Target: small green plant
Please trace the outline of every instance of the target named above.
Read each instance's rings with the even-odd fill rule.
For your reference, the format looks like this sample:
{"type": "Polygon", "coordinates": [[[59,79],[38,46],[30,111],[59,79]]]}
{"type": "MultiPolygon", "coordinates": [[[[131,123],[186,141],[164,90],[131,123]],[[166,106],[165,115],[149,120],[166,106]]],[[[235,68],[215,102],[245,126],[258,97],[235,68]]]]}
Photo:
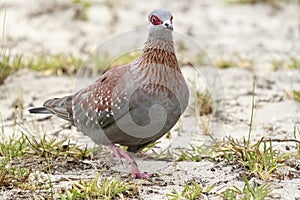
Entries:
{"type": "Polygon", "coordinates": [[[176,200],[191,199],[189,200],[201,199],[202,195],[210,193],[212,189],[213,189],[215,185],[212,185],[206,188],[201,187],[197,182],[193,181],[191,183],[187,183],[184,187],[182,191],[180,192],[173,190],[172,194],[167,194],[170,200],[176,200]]]}
{"type": "Polygon", "coordinates": [[[13,158],[23,156],[24,154],[30,150],[30,148],[29,148],[26,136],[22,134],[19,138],[12,137],[8,138],[5,138],[4,134],[2,134],[2,139],[0,143],[0,156],[3,157],[13,158]]]}
{"type": "Polygon", "coordinates": [[[94,179],[85,181],[80,180],[79,182],[74,182],[72,188],[66,190],[59,194],[60,199],[64,200],[87,199],[113,199],[117,198],[124,199],[129,197],[133,198],[138,196],[138,191],[136,185],[130,182],[125,182],[113,179],[105,178],[100,178],[99,175],[94,179]]]}
{"type": "Polygon", "coordinates": [[[234,186],[230,188],[227,188],[223,193],[222,191],[223,199],[229,200],[242,199],[243,191],[238,188],[239,187],[234,186]]]}
{"type": "Polygon", "coordinates": [[[172,151],[171,150],[171,145],[168,146],[168,147],[160,151],[155,151],[153,148],[151,153],[150,155],[157,159],[169,160],[172,159],[173,155],[172,151]]]}
{"type": "Polygon", "coordinates": [[[292,99],[298,102],[300,102],[300,91],[296,90],[291,90],[293,91],[285,91],[286,97],[290,99],[292,99]]]}
{"type": "Polygon", "coordinates": [[[217,58],[215,61],[216,66],[219,68],[224,69],[232,67],[234,67],[246,69],[252,70],[253,68],[254,63],[253,59],[245,56],[235,55],[233,55],[229,58],[224,58],[226,57],[221,58],[217,58]]]}
{"type": "Polygon", "coordinates": [[[229,161],[236,161],[244,165],[248,169],[250,173],[259,178],[263,180],[268,180],[273,177],[277,177],[281,175],[277,172],[277,168],[283,165],[286,160],[292,155],[290,154],[286,154],[274,149],[273,148],[272,141],[263,141],[263,138],[253,145],[249,144],[245,141],[241,143],[229,137],[227,143],[217,143],[213,146],[208,146],[204,145],[196,147],[191,145],[191,150],[180,151],[181,153],[176,161],[188,161],[199,162],[205,159],[209,159],[213,161],[223,158],[229,161]]]}
{"type": "Polygon", "coordinates": [[[24,158],[32,156],[49,157],[56,158],[60,156],[67,157],[79,158],[83,159],[87,158],[91,158],[92,156],[91,152],[85,148],[86,149],[79,148],[78,146],[69,144],[63,145],[66,141],[64,140],[57,141],[55,138],[49,139],[44,135],[41,137],[29,137],[23,133],[18,137],[13,136],[9,138],[5,138],[4,134],[2,134],[2,140],[0,143],[0,156],[9,157],[10,159],[18,157],[22,157],[24,158]]]}
{"type": "Polygon", "coordinates": [[[42,71],[46,75],[55,74],[60,75],[64,74],[73,75],[79,69],[83,62],[83,60],[72,55],[58,54],[60,55],[38,55],[34,57],[28,58],[23,57],[25,56],[16,55],[18,56],[4,55],[0,56],[0,84],[2,84],[7,77],[13,73],[21,69],[29,69],[38,71],[42,71]]]}
{"type": "MultiPolygon", "coordinates": [[[[266,142],[263,143],[263,151],[260,150],[260,146],[262,142],[263,138],[250,148],[250,143],[251,135],[253,127],[253,119],[255,103],[254,99],[255,89],[255,82],[253,82],[252,95],[252,105],[250,121],[249,128],[248,137],[246,141],[244,137],[244,155],[240,154],[244,162],[241,163],[243,163],[249,168],[251,172],[255,174],[256,173],[263,179],[269,179],[272,174],[276,169],[280,162],[283,162],[282,157],[279,153],[278,151],[273,150],[272,141],[270,141],[269,146],[268,148],[266,142]]],[[[236,144],[232,142],[233,146],[236,144]]]]}
{"type": "Polygon", "coordinates": [[[11,74],[17,71],[23,67],[24,66],[22,62],[22,56],[17,56],[15,57],[2,55],[0,57],[0,85],[3,84],[4,80],[11,74]]]}
{"type": "Polygon", "coordinates": [[[187,49],[186,45],[183,40],[179,40],[176,45],[177,47],[177,51],[181,54],[182,54],[188,50],[188,47],[187,49]]]}
{"type": "Polygon", "coordinates": [[[231,200],[239,199],[248,200],[253,200],[251,199],[260,200],[264,200],[267,195],[271,193],[270,185],[268,184],[264,184],[260,186],[256,183],[254,183],[254,186],[251,186],[247,178],[243,176],[244,186],[242,190],[235,186],[234,186],[231,188],[227,188],[222,194],[224,199],[231,200]]]}
{"type": "Polygon", "coordinates": [[[300,91],[293,90],[293,99],[299,102],[300,102],[300,91]]]}
{"type": "Polygon", "coordinates": [[[224,59],[224,58],[222,59],[220,58],[215,61],[217,67],[223,69],[230,68],[228,67],[233,67],[234,65],[234,61],[230,59],[224,59]]]}
{"type": "Polygon", "coordinates": [[[24,58],[24,67],[30,69],[38,71],[43,71],[45,75],[54,74],[60,75],[65,74],[72,75],[76,73],[76,72],[80,67],[83,63],[83,60],[71,54],[69,55],[62,54],[54,55],[42,55],[42,54],[35,57],[31,58],[27,62],[24,58]]]}
{"type": "Polygon", "coordinates": [[[33,137],[29,138],[30,137],[26,136],[27,138],[28,144],[30,148],[30,151],[26,153],[33,155],[37,155],[41,157],[44,157],[49,158],[49,157],[53,158],[53,159],[61,156],[64,157],[71,157],[75,159],[83,159],[92,158],[92,153],[86,148],[82,149],[75,145],[71,145],[68,141],[67,145],[65,140],[63,140],[57,141],[55,138],[49,139],[44,134],[42,137],[38,138],[33,137]]]}
{"type": "Polygon", "coordinates": [[[273,68],[273,70],[286,69],[299,69],[300,67],[300,59],[296,58],[297,57],[290,56],[289,58],[285,59],[273,59],[271,62],[271,64],[273,68]]]}
{"type": "Polygon", "coordinates": [[[270,179],[272,176],[277,175],[276,172],[277,167],[287,159],[286,155],[282,154],[278,151],[274,150],[273,147],[272,141],[269,141],[269,143],[263,141],[263,138],[253,145],[250,144],[252,131],[253,127],[253,119],[255,103],[254,99],[255,87],[255,83],[253,83],[252,96],[252,106],[249,127],[248,138],[243,140],[243,143],[241,144],[237,141],[229,137],[229,144],[222,149],[225,155],[230,154],[224,157],[236,160],[248,167],[249,171],[259,178],[266,180],[270,179]],[[261,144],[263,146],[261,149],[261,144]]]}
{"type": "Polygon", "coordinates": [[[91,159],[92,155],[90,151],[65,142],[64,140],[48,139],[45,135],[42,137],[34,137],[28,136],[22,133],[19,137],[14,136],[6,138],[4,133],[4,129],[2,127],[2,137],[0,140],[0,187],[4,190],[15,188],[19,188],[23,190],[29,190],[33,192],[46,189],[48,197],[56,194],[53,188],[53,184],[51,178],[52,170],[55,166],[59,166],[63,163],[65,165],[67,164],[66,160],[75,162],[78,162],[83,159],[91,159]]]}
{"type": "Polygon", "coordinates": [[[144,148],[143,148],[141,152],[144,154],[150,151],[150,150],[154,151],[153,148],[154,147],[161,142],[159,141],[155,141],[149,144],[144,148]]]}
{"type": "Polygon", "coordinates": [[[80,20],[87,21],[88,19],[87,10],[88,12],[88,10],[91,6],[91,2],[88,0],[73,0],[73,4],[74,4],[76,9],[75,10],[74,18],[80,20]]]}
{"type": "Polygon", "coordinates": [[[11,187],[17,186],[19,186],[18,187],[27,182],[28,182],[29,175],[31,172],[31,170],[26,168],[15,166],[11,166],[10,160],[7,156],[7,158],[1,158],[0,156],[0,187],[13,188],[11,187]]]}
{"type": "Polygon", "coordinates": [[[198,109],[197,109],[199,113],[200,116],[211,114],[213,110],[212,105],[212,100],[211,96],[208,91],[208,90],[203,91],[205,92],[196,91],[196,101],[198,109]]]}
{"type": "Polygon", "coordinates": [[[300,59],[298,59],[295,57],[290,57],[290,62],[288,68],[293,69],[300,69],[300,59]]]}
{"type": "Polygon", "coordinates": [[[278,176],[279,174],[275,172],[277,168],[283,164],[288,157],[286,154],[282,154],[278,151],[273,149],[272,141],[268,142],[263,142],[263,138],[253,145],[241,144],[231,138],[229,138],[230,143],[227,147],[222,150],[227,151],[226,154],[229,153],[233,159],[235,159],[247,167],[251,173],[255,175],[255,176],[264,180],[267,180],[274,176],[278,176]]]}
{"type": "MultiPolygon", "coordinates": [[[[172,160],[173,156],[173,154],[171,150],[171,145],[165,148],[155,148],[156,145],[161,143],[161,141],[156,141],[149,144],[145,147],[144,147],[140,153],[142,154],[146,154],[151,157],[155,158],[153,159],[168,160],[172,160]]],[[[171,133],[169,131],[166,135],[166,139],[167,138],[171,137],[171,133]]]]}
{"type": "Polygon", "coordinates": [[[193,94],[193,103],[191,104],[191,108],[196,112],[194,113],[200,127],[203,132],[203,134],[206,134],[206,136],[209,132],[210,121],[208,116],[213,113],[213,101],[208,89],[206,89],[203,91],[199,91],[199,89],[197,87],[197,82],[195,81],[190,81],[191,85],[191,94],[193,94]]]}
{"type": "Polygon", "coordinates": [[[206,156],[210,154],[211,148],[207,146],[203,145],[196,147],[192,145],[191,146],[191,150],[186,150],[184,151],[182,150],[180,155],[177,161],[188,161],[199,162],[203,160],[206,156]]]}
{"type": "Polygon", "coordinates": [[[271,61],[271,65],[273,70],[277,70],[282,69],[284,65],[284,61],[282,60],[278,60],[274,59],[271,61]]]}

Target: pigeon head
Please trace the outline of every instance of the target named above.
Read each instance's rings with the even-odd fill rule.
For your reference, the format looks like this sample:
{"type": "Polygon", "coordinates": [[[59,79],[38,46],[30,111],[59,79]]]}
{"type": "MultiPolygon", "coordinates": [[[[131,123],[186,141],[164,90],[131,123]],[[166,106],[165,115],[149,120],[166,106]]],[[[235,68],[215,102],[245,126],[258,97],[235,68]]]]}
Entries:
{"type": "Polygon", "coordinates": [[[149,34],[148,39],[151,40],[172,40],[173,22],[173,17],[169,10],[163,9],[157,9],[153,11],[148,15],[149,25],[149,34]]]}

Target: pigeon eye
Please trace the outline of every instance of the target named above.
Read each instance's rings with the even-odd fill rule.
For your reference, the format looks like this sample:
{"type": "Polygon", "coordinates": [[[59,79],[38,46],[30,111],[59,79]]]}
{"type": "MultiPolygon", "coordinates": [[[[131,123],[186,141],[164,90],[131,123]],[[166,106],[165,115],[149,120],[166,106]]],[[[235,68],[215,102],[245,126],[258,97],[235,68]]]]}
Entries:
{"type": "Polygon", "coordinates": [[[153,25],[157,26],[155,25],[158,25],[162,24],[162,22],[157,16],[153,15],[152,15],[150,19],[150,21],[153,25]]]}
{"type": "Polygon", "coordinates": [[[170,21],[172,24],[173,17],[174,16],[171,16],[170,21]]]}
{"type": "Polygon", "coordinates": [[[155,17],[152,17],[152,23],[156,23],[156,21],[155,17]]]}

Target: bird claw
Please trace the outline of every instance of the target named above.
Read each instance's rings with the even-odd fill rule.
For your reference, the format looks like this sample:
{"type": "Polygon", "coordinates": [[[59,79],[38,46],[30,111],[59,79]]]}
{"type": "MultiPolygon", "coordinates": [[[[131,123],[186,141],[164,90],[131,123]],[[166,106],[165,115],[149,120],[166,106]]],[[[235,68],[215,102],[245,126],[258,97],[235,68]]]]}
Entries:
{"type": "Polygon", "coordinates": [[[135,172],[130,172],[128,176],[134,179],[137,179],[135,178],[140,179],[144,179],[149,180],[152,175],[147,173],[135,172]]]}
{"type": "Polygon", "coordinates": [[[146,173],[141,173],[137,166],[138,165],[134,162],[133,164],[132,162],[132,168],[130,173],[129,174],[130,177],[134,179],[138,178],[143,179],[149,180],[148,179],[153,175],[146,173]]]}

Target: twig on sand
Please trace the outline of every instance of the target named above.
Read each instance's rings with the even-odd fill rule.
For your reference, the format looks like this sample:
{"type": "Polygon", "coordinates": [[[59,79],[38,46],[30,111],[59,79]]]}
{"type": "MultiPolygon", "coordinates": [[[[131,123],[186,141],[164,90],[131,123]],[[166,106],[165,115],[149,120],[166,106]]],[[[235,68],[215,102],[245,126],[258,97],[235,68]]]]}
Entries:
{"type": "Polygon", "coordinates": [[[261,141],[264,142],[293,142],[300,143],[300,140],[294,139],[265,139],[261,141]]]}

